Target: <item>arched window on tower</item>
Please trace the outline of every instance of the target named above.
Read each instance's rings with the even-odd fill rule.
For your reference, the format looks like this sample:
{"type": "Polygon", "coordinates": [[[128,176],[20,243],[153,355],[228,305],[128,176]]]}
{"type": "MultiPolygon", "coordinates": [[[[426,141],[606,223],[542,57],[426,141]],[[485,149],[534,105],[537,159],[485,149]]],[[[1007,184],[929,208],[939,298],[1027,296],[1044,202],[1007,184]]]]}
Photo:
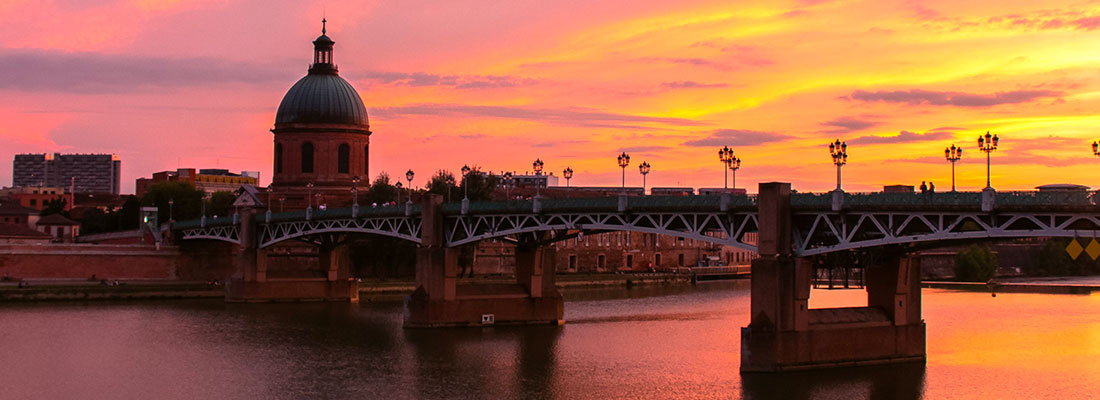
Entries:
{"type": "Polygon", "coordinates": [[[338,146],[337,169],[338,173],[349,173],[350,150],[350,146],[345,143],[338,146]]]}
{"type": "Polygon", "coordinates": [[[314,147],[311,143],[307,142],[302,144],[301,149],[301,173],[314,173],[314,147]]]}
{"type": "Polygon", "coordinates": [[[275,148],[275,167],[276,173],[283,173],[283,147],[281,143],[276,143],[275,148]]]}
{"type": "Polygon", "coordinates": [[[364,175],[370,174],[369,173],[369,144],[368,146],[364,146],[364,175]]]}

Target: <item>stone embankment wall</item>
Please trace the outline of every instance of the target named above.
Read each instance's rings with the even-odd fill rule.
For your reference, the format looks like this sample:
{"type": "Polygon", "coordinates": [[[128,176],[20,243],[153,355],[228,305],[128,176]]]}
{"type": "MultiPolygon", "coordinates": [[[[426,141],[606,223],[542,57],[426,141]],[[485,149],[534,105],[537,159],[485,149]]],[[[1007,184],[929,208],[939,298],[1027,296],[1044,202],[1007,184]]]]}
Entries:
{"type": "Polygon", "coordinates": [[[124,245],[90,244],[0,244],[0,277],[5,276],[17,279],[88,279],[94,274],[96,279],[125,280],[199,280],[224,279],[232,273],[232,245],[227,244],[223,246],[211,245],[182,248],[176,246],[124,245]]]}

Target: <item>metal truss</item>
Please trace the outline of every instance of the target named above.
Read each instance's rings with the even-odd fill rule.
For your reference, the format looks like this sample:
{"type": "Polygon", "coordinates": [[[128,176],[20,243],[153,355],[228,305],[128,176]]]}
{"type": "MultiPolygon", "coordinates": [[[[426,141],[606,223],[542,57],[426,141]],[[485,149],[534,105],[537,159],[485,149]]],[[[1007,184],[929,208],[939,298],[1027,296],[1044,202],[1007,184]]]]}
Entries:
{"type": "Polygon", "coordinates": [[[956,212],[873,212],[838,212],[796,213],[792,216],[793,252],[800,257],[843,250],[918,242],[994,238],[1097,236],[1100,231],[1100,219],[1097,214],[1069,213],[1002,213],[956,212]]]}
{"type": "Polygon", "coordinates": [[[238,244],[240,243],[239,236],[239,229],[237,225],[223,225],[219,226],[201,227],[182,230],[182,237],[184,240],[195,239],[203,239],[218,240],[238,244]]]}
{"type": "Polygon", "coordinates": [[[756,251],[756,245],[743,242],[745,232],[756,232],[758,223],[756,213],[696,212],[669,212],[593,213],[505,214],[454,216],[448,216],[445,221],[447,245],[452,247],[487,239],[521,235],[536,232],[570,230],[593,231],[631,231],[660,234],[693,239],[756,251]]]}
{"type": "Polygon", "coordinates": [[[329,233],[362,233],[373,234],[397,238],[420,243],[421,224],[418,216],[410,217],[396,216],[389,217],[353,219],[349,218],[343,219],[314,220],[304,221],[282,222],[266,224],[261,223],[259,229],[261,234],[259,247],[263,248],[282,241],[308,236],[329,233]]]}

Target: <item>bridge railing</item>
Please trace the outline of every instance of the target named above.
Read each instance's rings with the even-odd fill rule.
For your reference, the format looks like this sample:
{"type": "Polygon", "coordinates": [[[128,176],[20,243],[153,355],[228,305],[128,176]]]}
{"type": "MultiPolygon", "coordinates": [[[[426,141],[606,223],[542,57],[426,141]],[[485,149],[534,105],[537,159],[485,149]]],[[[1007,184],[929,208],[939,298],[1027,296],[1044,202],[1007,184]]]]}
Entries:
{"type": "MultiPolygon", "coordinates": [[[[858,208],[879,207],[903,209],[941,208],[979,209],[982,201],[982,192],[893,193],[873,192],[844,192],[844,208],[858,208]]],[[[1100,201],[1100,197],[1094,192],[1077,191],[1073,192],[1008,191],[995,193],[993,205],[997,208],[1036,207],[1050,206],[1057,207],[1095,207],[1100,201]]],[[[832,205],[832,192],[823,193],[793,193],[791,197],[791,205],[796,208],[827,209],[832,205]]]]}

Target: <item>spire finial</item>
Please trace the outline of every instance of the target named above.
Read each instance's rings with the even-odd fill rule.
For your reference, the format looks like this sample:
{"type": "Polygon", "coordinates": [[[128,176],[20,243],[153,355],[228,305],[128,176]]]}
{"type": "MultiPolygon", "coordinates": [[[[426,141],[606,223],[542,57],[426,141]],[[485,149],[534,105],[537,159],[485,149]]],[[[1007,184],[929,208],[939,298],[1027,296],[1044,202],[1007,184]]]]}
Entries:
{"type": "Polygon", "coordinates": [[[324,17],[322,20],[322,33],[323,35],[326,34],[326,25],[327,21],[324,17]]]}

